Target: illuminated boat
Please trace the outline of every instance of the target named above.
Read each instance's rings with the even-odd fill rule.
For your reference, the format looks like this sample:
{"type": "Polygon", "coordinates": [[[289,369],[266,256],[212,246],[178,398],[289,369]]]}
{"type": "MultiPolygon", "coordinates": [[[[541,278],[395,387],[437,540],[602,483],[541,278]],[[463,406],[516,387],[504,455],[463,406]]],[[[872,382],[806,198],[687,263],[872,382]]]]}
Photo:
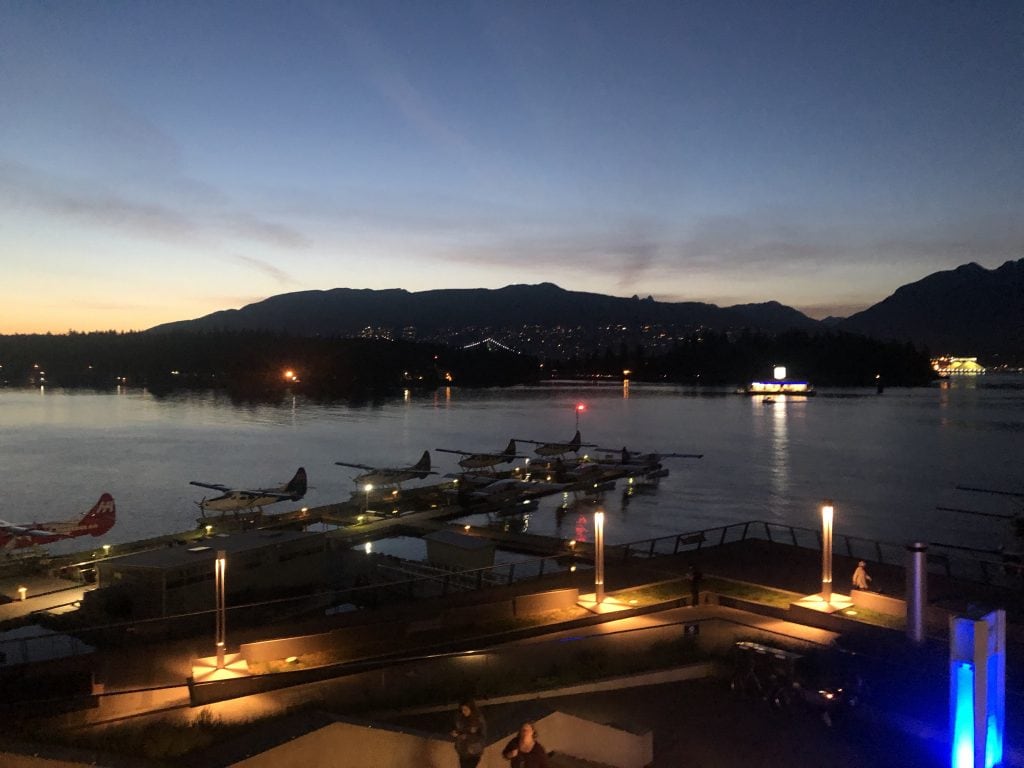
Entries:
{"type": "Polygon", "coordinates": [[[745,389],[746,394],[767,396],[788,395],[813,396],[815,391],[812,385],[807,380],[796,380],[787,378],[786,366],[775,366],[773,379],[765,381],[752,381],[745,389]]]}

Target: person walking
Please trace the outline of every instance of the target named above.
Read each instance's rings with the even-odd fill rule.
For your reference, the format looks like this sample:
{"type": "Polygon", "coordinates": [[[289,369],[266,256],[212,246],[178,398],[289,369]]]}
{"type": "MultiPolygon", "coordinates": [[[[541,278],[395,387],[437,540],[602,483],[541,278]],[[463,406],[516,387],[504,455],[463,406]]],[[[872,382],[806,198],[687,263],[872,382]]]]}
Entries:
{"type": "Polygon", "coordinates": [[[543,746],[536,738],[536,732],[532,722],[524,722],[519,730],[519,734],[507,743],[502,753],[503,757],[510,761],[510,768],[548,768],[547,754],[543,746]]]}
{"type": "Polygon", "coordinates": [[[460,703],[455,715],[454,727],[450,734],[453,738],[459,761],[459,768],[477,768],[480,761],[483,750],[486,745],[486,723],[485,718],[473,699],[465,699],[460,703]]]}
{"type": "Polygon", "coordinates": [[[852,577],[852,583],[854,588],[862,590],[869,590],[870,584],[872,577],[867,573],[865,560],[859,560],[852,577]]]}

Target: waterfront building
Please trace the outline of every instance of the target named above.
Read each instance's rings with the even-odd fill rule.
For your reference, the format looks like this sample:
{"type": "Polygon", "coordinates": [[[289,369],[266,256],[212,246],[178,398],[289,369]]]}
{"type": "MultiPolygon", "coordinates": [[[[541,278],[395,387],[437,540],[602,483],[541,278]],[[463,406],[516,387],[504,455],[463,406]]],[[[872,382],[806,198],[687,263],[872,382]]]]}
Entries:
{"type": "Polygon", "coordinates": [[[940,377],[985,375],[986,370],[978,361],[977,357],[953,357],[947,356],[930,359],[931,365],[933,369],[940,377]]]}
{"type": "Polygon", "coordinates": [[[214,566],[218,552],[224,552],[227,560],[226,590],[228,599],[244,596],[251,599],[270,596],[324,581],[326,565],[325,539],[323,534],[288,530],[255,530],[219,535],[187,544],[145,551],[97,562],[98,589],[86,594],[85,607],[134,618],[152,618],[212,609],[214,594],[214,566]]]}

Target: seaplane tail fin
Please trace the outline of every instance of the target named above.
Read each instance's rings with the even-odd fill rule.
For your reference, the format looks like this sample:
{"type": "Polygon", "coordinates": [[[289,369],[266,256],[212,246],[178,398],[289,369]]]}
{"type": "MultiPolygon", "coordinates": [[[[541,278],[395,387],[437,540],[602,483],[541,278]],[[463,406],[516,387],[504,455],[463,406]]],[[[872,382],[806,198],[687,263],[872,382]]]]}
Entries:
{"type": "Polygon", "coordinates": [[[578,451],[581,446],[581,435],[578,429],[569,444],[569,446],[572,451],[578,451]]]}
{"type": "Polygon", "coordinates": [[[429,472],[431,467],[431,462],[429,452],[429,450],[425,450],[419,461],[411,468],[416,471],[422,471],[429,472]]]}
{"type": "Polygon", "coordinates": [[[93,536],[99,536],[108,532],[116,522],[116,509],[113,497],[108,493],[104,493],[97,502],[81,519],[77,525],[82,534],[87,533],[93,536]]]}
{"type": "Polygon", "coordinates": [[[516,454],[516,443],[515,439],[511,439],[508,444],[504,452],[504,455],[510,458],[515,458],[516,454]]]}
{"type": "Polygon", "coordinates": [[[284,489],[286,493],[290,494],[293,501],[301,499],[305,496],[307,489],[307,475],[304,468],[300,467],[284,489]]]}

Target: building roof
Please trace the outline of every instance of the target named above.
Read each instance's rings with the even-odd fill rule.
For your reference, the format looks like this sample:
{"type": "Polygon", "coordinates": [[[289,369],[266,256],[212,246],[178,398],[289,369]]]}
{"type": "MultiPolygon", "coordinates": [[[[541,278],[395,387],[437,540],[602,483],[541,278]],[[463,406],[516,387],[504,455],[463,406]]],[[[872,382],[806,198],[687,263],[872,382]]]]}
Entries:
{"type": "Polygon", "coordinates": [[[480,537],[468,535],[449,530],[440,530],[423,536],[422,538],[427,541],[440,543],[466,550],[476,550],[491,549],[495,548],[495,544],[491,540],[480,537]]]}
{"type": "Polygon", "coordinates": [[[287,530],[254,530],[217,535],[183,544],[144,551],[106,560],[104,564],[116,568],[140,568],[165,569],[186,567],[198,562],[214,562],[218,551],[224,551],[229,560],[234,555],[263,549],[300,540],[323,540],[324,533],[287,530]]]}

